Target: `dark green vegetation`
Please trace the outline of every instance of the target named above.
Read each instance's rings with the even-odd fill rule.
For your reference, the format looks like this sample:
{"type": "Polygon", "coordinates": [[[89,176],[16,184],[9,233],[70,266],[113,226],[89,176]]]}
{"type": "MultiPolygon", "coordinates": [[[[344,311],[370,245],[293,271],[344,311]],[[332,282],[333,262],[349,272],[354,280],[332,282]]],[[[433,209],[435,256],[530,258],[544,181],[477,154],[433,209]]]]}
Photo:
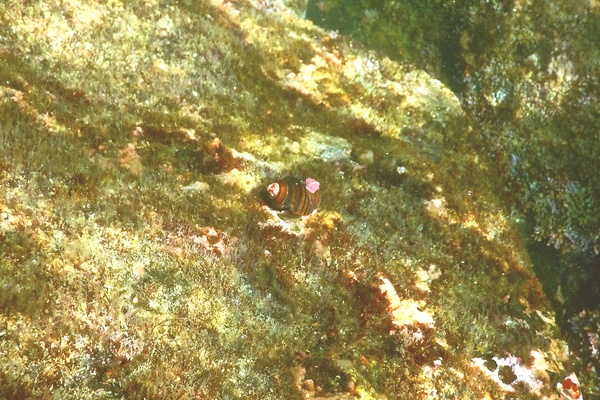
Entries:
{"type": "Polygon", "coordinates": [[[424,72],[351,46],[345,38],[331,36],[285,7],[264,2],[96,2],[57,0],[34,6],[8,0],[0,9],[0,106],[0,398],[154,398],[299,399],[306,395],[395,399],[436,398],[558,398],[554,385],[570,369],[564,363],[563,343],[552,319],[551,308],[529,266],[527,254],[498,196],[502,186],[478,146],[477,135],[452,92],[424,72]],[[259,193],[266,183],[289,174],[321,181],[321,204],[317,215],[297,221],[283,221],[261,204],[259,193]],[[494,357],[516,356],[533,374],[535,382],[519,380],[509,367],[493,368],[494,357]],[[508,389],[488,375],[497,370],[508,389]]]}
{"type": "Polygon", "coordinates": [[[594,376],[600,368],[600,360],[593,350],[598,344],[594,337],[600,329],[599,311],[600,297],[600,261],[597,254],[600,250],[600,84],[600,6],[597,1],[468,1],[454,2],[431,0],[416,3],[409,1],[316,1],[309,1],[308,16],[328,29],[336,29],[400,62],[409,62],[439,78],[456,92],[475,129],[479,152],[490,157],[503,182],[503,198],[512,208],[513,217],[520,222],[539,277],[557,310],[561,327],[573,336],[573,351],[583,354],[578,370],[590,395],[600,396],[600,387],[594,376]]]}
{"type": "Polygon", "coordinates": [[[535,225],[535,237],[558,248],[580,252],[600,251],[600,188],[600,143],[596,132],[599,120],[600,68],[600,6],[588,1],[519,2],[509,1],[465,1],[458,4],[434,0],[422,2],[415,6],[412,2],[396,1],[372,2],[364,0],[348,4],[340,2],[310,1],[308,16],[329,29],[339,29],[395,60],[407,61],[439,77],[456,91],[481,136],[481,145],[487,148],[506,180],[507,189],[523,214],[529,214],[535,225]]]}

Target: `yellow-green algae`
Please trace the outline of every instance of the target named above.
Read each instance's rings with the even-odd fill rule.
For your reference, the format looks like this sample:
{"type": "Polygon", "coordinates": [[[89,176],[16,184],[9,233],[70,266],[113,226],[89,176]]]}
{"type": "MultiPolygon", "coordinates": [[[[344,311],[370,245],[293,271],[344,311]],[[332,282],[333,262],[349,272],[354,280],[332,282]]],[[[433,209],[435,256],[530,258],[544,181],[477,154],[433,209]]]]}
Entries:
{"type": "Polygon", "coordinates": [[[553,324],[550,308],[529,268],[528,258],[495,192],[495,180],[471,142],[472,130],[453,93],[427,74],[366,51],[301,19],[298,10],[281,2],[52,1],[34,5],[9,0],[0,5],[0,58],[0,163],[2,184],[0,188],[0,395],[9,398],[220,398],[291,399],[304,397],[413,399],[418,398],[559,398],[553,384],[566,372],[564,345],[553,324]],[[323,199],[318,214],[305,220],[282,223],[260,204],[260,188],[270,180],[289,173],[320,180],[323,199]],[[534,371],[538,385],[517,382],[504,388],[473,361],[513,355],[534,371]],[[411,306],[412,314],[392,305],[411,306]]]}
{"type": "Polygon", "coordinates": [[[403,64],[410,63],[438,77],[455,90],[467,115],[472,119],[479,153],[491,155],[498,179],[503,182],[501,194],[510,206],[512,216],[519,224],[532,260],[533,268],[556,312],[558,326],[567,333],[573,365],[586,397],[600,398],[598,338],[599,329],[600,281],[600,144],[597,133],[600,122],[600,60],[598,43],[600,39],[600,2],[585,0],[515,1],[493,0],[468,0],[457,2],[434,0],[365,0],[361,1],[309,0],[305,15],[327,29],[337,30],[403,64]]]}

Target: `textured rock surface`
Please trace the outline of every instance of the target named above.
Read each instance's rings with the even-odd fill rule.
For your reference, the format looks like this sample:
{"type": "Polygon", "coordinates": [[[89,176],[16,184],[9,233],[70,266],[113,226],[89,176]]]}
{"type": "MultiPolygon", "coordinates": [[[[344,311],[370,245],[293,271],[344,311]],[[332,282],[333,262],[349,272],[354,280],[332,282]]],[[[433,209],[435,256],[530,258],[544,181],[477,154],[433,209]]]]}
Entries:
{"type": "Polygon", "coordinates": [[[0,243],[0,364],[0,393],[5,397],[273,398],[327,397],[332,398],[559,398],[554,385],[568,372],[567,350],[554,325],[552,310],[530,268],[529,258],[496,193],[498,184],[472,139],[474,131],[453,92],[426,73],[369,52],[300,18],[302,6],[262,1],[107,4],[60,1],[32,7],[10,1],[0,7],[2,23],[12,28],[0,37],[0,144],[0,243]],[[260,193],[266,183],[288,174],[320,180],[321,202],[317,215],[285,222],[261,203],[260,193]]]}

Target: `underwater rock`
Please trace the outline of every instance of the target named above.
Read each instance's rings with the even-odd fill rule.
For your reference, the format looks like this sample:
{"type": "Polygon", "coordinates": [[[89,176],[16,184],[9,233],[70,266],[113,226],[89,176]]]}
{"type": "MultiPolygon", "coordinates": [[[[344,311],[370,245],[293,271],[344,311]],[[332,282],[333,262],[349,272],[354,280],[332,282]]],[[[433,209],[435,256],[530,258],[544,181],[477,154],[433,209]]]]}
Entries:
{"type": "Polygon", "coordinates": [[[349,162],[352,146],[345,138],[337,137],[316,132],[310,132],[301,140],[300,147],[306,151],[310,150],[314,157],[318,158],[327,163],[340,162],[349,162]]]}
{"type": "Polygon", "coordinates": [[[374,152],[370,150],[365,150],[365,151],[359,154],[358,157],[359,162],[366,166],[372,166],[374,163],[375,159],[374,152]]]}
{"type": "Polygon", "coordinates": [[[204,152],[199,153],[203,172],[208,173],[214,173],[229,172],[235,168],[239,168],[240,166],[232,150],[224,145],[219,138],[216,138],[204,145],[204,152]]]}
{"type": "Polygon", "coordinates": [[[184,194],[188,194],[196,192],[199,193],[208,191],[210,189],[210,185],[208,183],[204,182],[197,181],[193,183],[182,187],[181,186],[181,190],[184,194]]]}
{"type": "MultiPolygon", "coordinates": [[[[524,245],[497,190],[503,186],[477,145],[479,132],[445,96],[454,96],[426,75],[355,44],[341,34],[330,34],[280,8],[287,2],[180,2],[177,7],[136,1],[130,8],[109,2],[83,2],[86,12],[73,14],[73,20],[45,7],[15,1],[0,6],[15,31],[3,38],[0,108],[12,118],[0,124],[4,152],[0,158],[0,271],[3,339],[0,343],[0,364],[11,365],[10,377],[0,373],[0,397],[40,398],[71,393],[73,398],[125,397],[134,392],[144,397],[294,399],[560,398],[555,381],[570,371],[564,366],[573,359],[557,328],[551,307],[532,271],[524,245]],[[273,208],[267,185],[287,175],[284,171],[304,171],[297,178],[282,179],[290,193],[298,191],[313,213],[318,201],[317,176],[335,196],[334,203],[307,218],[284,218],[301,208],[284,202],[273,208]],[[75,75],[92,101],[90,107],[63,101],[75,75]],[[50,15],[48,30],[33,30],[41,13],[50,15]],[[525,375],[520,368],[536,364],[539,372],[525,375]],[[106,58],[125,61],[97,69],[106,58]],[[103,46],[89,46],[104,31],[103,46]],[[508,382],[511,370],[518,378],[508,386],[498,376],[508,382]],[[483,369],[470,360],[485,356],[483,369]]],[[[578,388],[571,379],[561,382],[563,390],[578,388]]],[[[578,372],[582,390],[589,387],[578,372]]]]}
{"type": "Polygon", "coordinates": [[[582,400],[583,398],[579,381],[575,373],[570,373],[561,382],[557,383],[557,389],[561,395],[564,399],[575,400],[582,400]]]}

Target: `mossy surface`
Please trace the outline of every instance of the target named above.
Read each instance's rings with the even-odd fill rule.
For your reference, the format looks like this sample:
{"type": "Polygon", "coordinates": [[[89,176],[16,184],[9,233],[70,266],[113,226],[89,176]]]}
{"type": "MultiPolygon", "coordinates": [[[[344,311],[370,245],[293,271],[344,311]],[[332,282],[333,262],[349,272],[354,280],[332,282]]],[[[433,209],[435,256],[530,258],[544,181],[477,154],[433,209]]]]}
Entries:
{"type": "Polygon", "coordinates": [[[600,28],[600,8],[597,1],[485,1],[479,0],[456,2],[428,0],[417,3],[409,1],[347,1],[309,0],[307,16],[322,27],[348,35],[371,50],[380,52],[401,63],[410,63],[430,73],[455,91],[474,128],[478,152],[493,158],[493,168],[503,184],[497,192],[510,207],[512,218],[517,221],[534,264],[534,269],[559,316],[559,325],[569,336],[576,370],[588,396],[600,397],[598,341],[600,292],[598,279],[600,242],[599,164],[600,144],[597,136],[600,114],[599,103],[593,99],[600,98],[598,45],[600,28]]]}
{"type": "Polygon", "coordinates": [[[553,323],[553,315],[517,233],[497,195],[500,186],[486,157],[480,154],[469,119],[450,90],[424,72],[367,51],[300,18],[297,9],[278,2],[89,2],[72,0],[30,5],[8,0],[0,9],[0,57],[0,398],[202,398],[297,399],[305,397],[414,399],[419,398],[559,398],[554,385],[568,370],[564,364],[565,348],[553,323]],[[265,184],[288,174],[321,182],[321,204],[315,216],[284,220],[260,201],[265,184]],[[505,365],[489,367],[495,359],[511,356],[532,373],[530,380],[505,365]]]}

